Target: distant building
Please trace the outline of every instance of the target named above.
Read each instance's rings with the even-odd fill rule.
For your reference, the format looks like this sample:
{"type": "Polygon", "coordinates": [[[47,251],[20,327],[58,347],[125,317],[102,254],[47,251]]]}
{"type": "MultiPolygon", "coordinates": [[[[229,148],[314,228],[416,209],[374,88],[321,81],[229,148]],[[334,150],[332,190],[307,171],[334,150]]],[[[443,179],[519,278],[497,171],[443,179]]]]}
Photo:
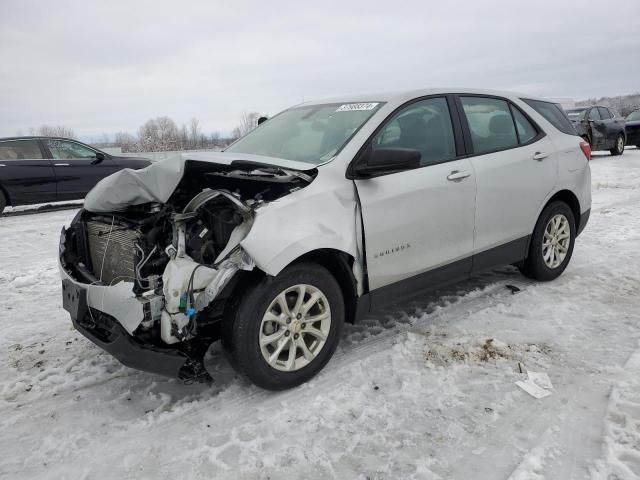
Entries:
{"type": "Polygon", "coordinates": [[[105,148],[101,148],[101,150],[109,154],[118,156],[122,154],[122,148],[120,147],[103,147],[105,148]]]}

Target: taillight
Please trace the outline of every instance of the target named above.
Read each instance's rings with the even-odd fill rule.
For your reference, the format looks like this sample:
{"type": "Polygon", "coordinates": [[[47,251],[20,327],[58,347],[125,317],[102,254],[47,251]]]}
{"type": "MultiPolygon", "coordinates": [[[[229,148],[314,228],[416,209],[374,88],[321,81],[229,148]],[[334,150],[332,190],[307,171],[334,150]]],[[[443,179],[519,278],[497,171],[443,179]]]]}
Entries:
{"type": "Polygon", "coordinates": [[[580,147],[587,160],[591,160],[591,148],[589,143],[585,141],[584,141],[580,143],[580,147]]]}

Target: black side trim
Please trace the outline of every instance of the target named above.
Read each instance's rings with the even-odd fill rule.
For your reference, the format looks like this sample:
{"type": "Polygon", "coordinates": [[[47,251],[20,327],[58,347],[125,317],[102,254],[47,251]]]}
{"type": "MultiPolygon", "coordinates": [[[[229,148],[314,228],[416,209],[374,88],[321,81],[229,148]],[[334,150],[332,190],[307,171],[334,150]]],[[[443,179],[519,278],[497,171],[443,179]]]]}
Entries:
{"type": "Polygon", "coordinates": [[[469,278],[473,274],[499,266],[516,263],[525,259],[527,255],[530,235],[466,258],[374,290],[358,298],[356,308],[355,322],[362,319],[365,315],[384,306],[398,303],[420,294],[429,292],[450,284],[469,278]]]}
{"type": "Polygon", "coordinates": [[[469,257],[452,263],[417,275],[374,290],[370,292],[370,306],[373,311],[385,305],[396,303],[419,294],[465,278],[469,275],[473,260],[469,257]]]}
{"type": "Polygon", "coordinates": [[[521,261],[527,257],[530,235],[510,242],[473,255],[472,266],[472,274],[489,269],[498,265],[507,265],[521,261]]]}
{"type": "Polygon", "coordinates": [[[580,233],[583,231],[587,224],[590,216],[590,209],[589,209],[582,213],[580,217],[576,236],[581,234],[580,233]]]}

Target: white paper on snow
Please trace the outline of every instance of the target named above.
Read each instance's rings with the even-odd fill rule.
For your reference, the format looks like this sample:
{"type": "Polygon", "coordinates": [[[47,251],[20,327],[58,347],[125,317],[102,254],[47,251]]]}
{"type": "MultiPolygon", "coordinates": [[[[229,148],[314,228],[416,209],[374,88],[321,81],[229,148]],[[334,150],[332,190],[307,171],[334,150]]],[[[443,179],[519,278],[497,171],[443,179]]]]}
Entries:
{"type": "Polygon", "coordinates": [[[529,379],[525,381],[515,381],[516,385],[535,398],[538,399],[544,398],[551,395],[551,392],[540,387],[534,383],[529,379]]]}
{"type": "Polygon", "coordinates": [[[553,389],[553,387],[548,374],[543,372],[539,372],[527,371],[528,379],[535,384],[541,388],[549,390],[553,389]]]}

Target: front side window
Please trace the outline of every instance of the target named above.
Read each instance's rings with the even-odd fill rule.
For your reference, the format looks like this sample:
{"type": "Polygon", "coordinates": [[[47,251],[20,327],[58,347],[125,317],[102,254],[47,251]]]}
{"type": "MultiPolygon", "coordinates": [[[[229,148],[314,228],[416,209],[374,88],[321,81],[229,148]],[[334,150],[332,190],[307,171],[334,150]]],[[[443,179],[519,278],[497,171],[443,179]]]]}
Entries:
{"type": "Polygon", "coordinates": [[[499,99],[480,97],[460,97],[463,108],[470,130],[474,153],[483,153],[515,147],[518,143],[514,122],[511,115],[509,106],[507,102],[499,99]]]}
{"type": "Polygon", "coordinates": [[[598,107],[599,112],[601,119],[611,119],[612,117],[611,113],[610,112],[607,108],[603,107],[598,107]]]}
{"type": "Polygon", "coordinates": [[[73,159],[92,159],[96,157],[96,152],[89,148],[80,144],[70,141],[49,139],[47,141],[47,145],[54,159],[60,160],[73,159]]]}
{"type": "Polygon", "coordinates": [[[17,140],[15,141],[10,141],[0,142],[0,160],[11,160],[34,159],[43,159],[42,153],[39,147],[37,140],[17,140]]]}
{"type": "Polygon", "coordinates": [[[439,163],[450,160],[456,157],[455,143],[453,129],[447,102],[445,98],[431,98],[413,103],[394,114],[377,135],[372,140],[372,149],[391,148],[405,148],[417,150],[421,153],[420,165],[424,166],[439,163]]]}
{"type": "Polygon", "coordinates": [[[600,120],[601,118],[598,110],[599,109],[594,107],[590,110],[588,119],[591,120],[600,120]]]}
{"type": "Polygon", "coordinates": [[[378,102],[369,102],[365,103],[337,103],[303,106],[289,109],[270,119],[225,150],[230,152],[261,155],[309,163],[317,165],[329,160],[338,153],[346,143],[384,103],[378,102]]]}

